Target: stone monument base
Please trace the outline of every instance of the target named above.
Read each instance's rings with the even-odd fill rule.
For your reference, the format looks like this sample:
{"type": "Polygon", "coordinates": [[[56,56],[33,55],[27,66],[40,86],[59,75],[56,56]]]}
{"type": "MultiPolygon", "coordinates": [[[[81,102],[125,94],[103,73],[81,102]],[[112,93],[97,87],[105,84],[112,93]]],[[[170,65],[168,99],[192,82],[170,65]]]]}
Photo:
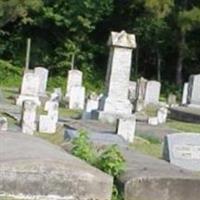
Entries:
{"type": "Polygon", "coordinates": [[[21,95],[19,95],[16,101],[16,105],[21,106],[22,106],[24,101],[29,100],[30,100],[36,103],[36,105],[40,106],[41,105],[41,101],[40,101],[39,97],[35,96],[21,95]]]}
{"type": "Polygon", "coordinates": [[[117,123],[117,119],[124,118],[130,118],[135,116],[132,114],[117,113],[111,112],[100,111],[94,110],[96,111],[92,111],[91,118],[94,119],[99,120],[104,123],[107,123],[112,124],[117,123]]]}

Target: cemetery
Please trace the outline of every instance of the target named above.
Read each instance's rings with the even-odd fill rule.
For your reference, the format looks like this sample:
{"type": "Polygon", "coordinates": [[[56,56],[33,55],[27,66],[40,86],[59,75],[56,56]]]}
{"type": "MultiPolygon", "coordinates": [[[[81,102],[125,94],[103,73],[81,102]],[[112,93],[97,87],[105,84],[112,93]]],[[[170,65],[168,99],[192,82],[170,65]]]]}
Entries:
{"type": "MultiPolygon", "coordinates": [[[[119,25],[111,27],[110,21],[103,18],[105,12],[112,13],[111,7],[112,1],[103,1],[97,5],[85,0],[79,4],[80,8],[71,1],[59,4],[33,0],[31,5],[28,0],[22,6],[19,1],[20,11],[13,10],[12,6],[0,2],[0,11],[8,10],[14,15],[10,18],[3,12],[4,20],[0,22],[0,43],[7,43],[2,38],[11,37],[8,31],[10,27],[17,28],[12,23],[17,23],[25,32],[19,28],[20,35],[25,35],[29,32],[30,36],[26,38],[26,49],[20,52],[23,56],[16,58],[16,62],[2,60],[12,55],[9,51],[13,46],[2,46],[0,50],[1,57],[0,62],[0,114],[0,200],[199,200],[200,194],[200,76],[199,63],[190,71],[180,67],[188,62],[183,49],[176,53],[172,50],[171,54],[176,55],[179,64],[172,74],[166,74],[164,66],[168,64],[165,59],[163,49],[158,45],[165,45],[158,35],[152,38],[160,40],[155,45],[146,34],[147,29],[130,29],[123,20],[117,21],[125,23],[124,29],[119,25]],[[176,72],[176,85],[172,87],[170,76],[176,72]],[[157,53],[152,57],[141,57],[141,52],[157,53]],[[20,59],[25,60],[25,66],[16,69],[15,64],[20,63],[20,59]],[[59,12],[70,7],[68,18],[59,12]],[[95,37],[102,39],[101,44],[94,45],[95,37]],[[49,43],[49,36],[55,31],[54,22],[56,26],[56,33],[49,43]],[[62,34],[69,31],[71,35],[67,39],[62,34]],[[92,59],[98,62],[91,66],[87,65],[92,59]],[[94,30],[100,26],[102,32],[96,34],[94,30]],[[45,45],[54,50],[47,53],[45,45]],[[63,44],[58,43],[57,37],[61,37],[63,44]],[[157,67],[157,72],[153,69],[152,65],[157,67]],[[44,49],[38,47],[38,41],[44,49]],[[102,61],[106,58],[107,65],[102,61]],[[18,20],[24,25],[18,24],[18,20]],[[169,81],[164,80],[167,76],[169,81]]],[[[155,3],[145,0],[144,9],[146,14],[156,15],[155,9],[161,13],[153,19],[166,20],[169,11],[175,6],[164,1],[163,9],[159,2],[155,3]]],[[[182,36],[192,28],[193,23],[181,29],[185,31],[182,36]]],[[[163,23],[157,21],[154,28],[158,28],[163,23]]],[[[129,8],[139,9],[134,2],[129,8]]],[[[113,1],[113,9],[117,8],[117,1],[113,1]]],[[[168,29],[163,29],[161,35],[167,34],[168,29]]],[[[187,44],[186,37],[179,46],[187,44]]],[[[127,10],[120,4],[124,12],[128,15],[127,10]]],[[[153,25],[148,22],[145,27],[153,25]]],[[[169,51],[167,44],[164,50],[169,51]]],[[[158,34],[160,30],[152,30],[158,34]]],[[[19,42],[16,34],[15,40],[19,42]]],[[[117,10],[114,11],[121,17],[117,10]]],[[[141,18],[140,24],[144,23],[141,18]]]]}

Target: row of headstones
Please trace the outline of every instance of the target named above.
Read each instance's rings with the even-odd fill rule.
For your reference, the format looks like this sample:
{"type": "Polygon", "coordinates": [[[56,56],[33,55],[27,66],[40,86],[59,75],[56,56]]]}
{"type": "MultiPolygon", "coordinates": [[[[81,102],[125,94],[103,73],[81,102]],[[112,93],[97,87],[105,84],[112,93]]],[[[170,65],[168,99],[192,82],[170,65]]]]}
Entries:
{"type": "Polygon", "coordinates": [[[182,105],[183,105],[200,106],[200,91],[199,93],[200,89],[200,74],[196,74],[198,75],[191,75],[189,78],[189,82],[184,84],[183,92],[182,97],[182,105]]]}
{"type": "Polygon", "coordinates": [[[39,126],[37,126],[38,122],[37,121],[37,111],[38,105],[33,101],[29,100],[25,100],[23,103],[22,109],[21,122],[22,132],[26,134],[33,135],[36,130],[37,132],[37,130],[42,133],[55,133],[56,131],[57,124],[59,115],[59,109],[58,111],[59,105],[59,97],[57,93],[52,93],[51,96],[50,100],[46,101],[44,108],[44,112],[45,110],[47,113],[47,115],[40,115],[39,118],[39,126]]]}

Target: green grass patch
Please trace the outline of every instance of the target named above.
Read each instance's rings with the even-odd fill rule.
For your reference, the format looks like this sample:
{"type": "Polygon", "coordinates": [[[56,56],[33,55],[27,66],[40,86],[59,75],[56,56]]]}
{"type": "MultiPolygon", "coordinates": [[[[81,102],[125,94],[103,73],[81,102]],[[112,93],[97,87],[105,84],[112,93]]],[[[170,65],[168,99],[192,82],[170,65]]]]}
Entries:
{"type": "Polygon", "coordinates": [[[200,124],[197,124],[184,122],[172,120],[168,120],[167,124],[166,125],[171,128],[179,130],[179,131],[190,132],[200,133],[200,124]]]}
{"type": "Polygon", "coordinates": [[[148,139],[144,139],[140,137],[136,137],[134,143],[135,144],[131,144],[131,147],[138,151],[150,156],[152,156],[160,159],[161,157],[162,159],[162,147],[161,143],[155,140],[150,139],[151,141],[146,140],[148,139]]]}
{"type": "Polygon", "coordinates": [[[82,112],[81,110],[71,110],[63,107],[59,107],[59,116],[61,117],[65,117],[63,118],[67,117],[74,118],[78,119],[81,118],[82,112]]]}

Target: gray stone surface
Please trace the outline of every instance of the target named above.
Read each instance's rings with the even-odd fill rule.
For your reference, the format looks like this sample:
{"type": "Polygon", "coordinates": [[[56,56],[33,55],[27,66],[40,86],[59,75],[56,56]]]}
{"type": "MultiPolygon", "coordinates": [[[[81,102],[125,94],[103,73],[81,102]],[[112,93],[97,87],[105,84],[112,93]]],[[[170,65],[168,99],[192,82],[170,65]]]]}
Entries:
{"type": "Polygon", "coordinates": [[[78,200],[88,200],[92,199],[105,200],[110,200],[112,191],[112,178],[99,170],[92,167],[80,160],[70,155],[63,150],[39,138],[19,133],[14,133],[10,132],[8,133],[0,132],[0,189],[1,193],[16,194],[14,195],[22,194],[32,196],[45,195],[43,196],[51,195],[55,195],[65,198],[63,199],[78,200]]]}
{"type": "Polygon", "coordinates": [[[164,161],[147,156],[141,154],[135,151],[125,148],[127,149],[121,149],[126,160],[126,168],[123,174],[120,176],[119,181],[120,185],[124,188],[124,200],[199,200],[200,192],[199,188],[200,182],[200,178],[199,174],[194,174],[188,171],[183,170],[177,167],[173,166],[168,163],[164,161]]]}
{"type": "Polygon", "coordinates": [[[194,171],[199,171],[200,173],[200,136],[199,134],[185,133],[177,133],[179,134],[174,134],[168,135],[165,137],[164,146],[164,158],[172,164],[180,167],[186,169],[194,171]]]}
{"type": "Polygon", "coordinates": [[[188,89],[188,83],[184,83],[183,91],[182,96],[182,102],[181,100],[182,105],[188,104],[187,103],[188,89]]]}
{"type": "Polygon", "coordinates": [[[169,117],[172,119],[173,119],[185,122],[200,123],[200,108],[196,108],[190,107],[178,106],[180,107],[174,107],[169,109],[170,113],[169,117]]]}

